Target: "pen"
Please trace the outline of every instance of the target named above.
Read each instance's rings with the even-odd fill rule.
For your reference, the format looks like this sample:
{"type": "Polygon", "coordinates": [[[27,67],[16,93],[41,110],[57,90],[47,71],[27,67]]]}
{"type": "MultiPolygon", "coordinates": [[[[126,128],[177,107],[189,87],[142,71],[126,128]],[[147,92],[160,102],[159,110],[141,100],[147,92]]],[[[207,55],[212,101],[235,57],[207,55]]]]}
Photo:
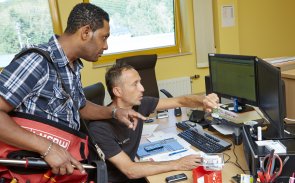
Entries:
{"type": "Polygon", "coordinates": [[[184,149],[182,150],[170,153],[169,156],[170,156],[184,152],[188,151],[186,150],[188,149],[184,149]]]}

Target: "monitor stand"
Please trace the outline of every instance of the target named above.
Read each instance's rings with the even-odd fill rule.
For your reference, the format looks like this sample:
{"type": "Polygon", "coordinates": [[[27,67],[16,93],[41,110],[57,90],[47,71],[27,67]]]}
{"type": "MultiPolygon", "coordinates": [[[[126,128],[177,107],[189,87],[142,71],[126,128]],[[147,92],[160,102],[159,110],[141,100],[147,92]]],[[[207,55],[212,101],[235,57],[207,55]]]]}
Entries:
{"type": "Polygon", "coordinates": [[[242,113],[252,111],[254,110],[254,108],[250,106],[246,105],[238,105],[238,107],[236,107],[237,109],[237,111],[235,110],[235,105],[232,103],[228,104],[225,104],[221,106],[220,107],[229,111],[237,113],[242,113]]]}

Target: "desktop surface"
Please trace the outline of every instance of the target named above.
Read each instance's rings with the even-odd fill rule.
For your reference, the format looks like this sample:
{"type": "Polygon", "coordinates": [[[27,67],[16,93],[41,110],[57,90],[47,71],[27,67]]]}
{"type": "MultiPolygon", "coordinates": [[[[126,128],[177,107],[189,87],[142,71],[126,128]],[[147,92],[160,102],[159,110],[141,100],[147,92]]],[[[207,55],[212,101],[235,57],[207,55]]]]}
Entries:
{"type": "MultiPolygon", "coordinates": [[[[223,182],[231,182],[231,178],[237,174],[245,173],[242,170],[235,166],[233,162],[239,161],[238,162],[243,169],[248,171],[248,169],[244,155],[244,150],[242,145],[232,145],[231,149],[229,150],[224,151],[225,157],[225,164],[222,170],[222,178],[223,182]],[[227,162],[230,156],[230,162],[232,163],[227,162]]],[[[178,117],[174,117],[174,111],[169,109],[168,114],[169,112],[169,116],[168,118],[160,119],[155,120],[154,124],[159,124],[159,125],[156,131],[160,130],[164,132],[165,133],[175,133],[177,134],[182,131],[176,127],[176,122],[187,120],[188,118],[185,111],[182,112],[182,116],[178,117]]],[[[165,178],[168,176],[175,175],[180,173],[184,173],[187,175],[188,179],[182,182],[192,183],[193,181],[192,175],[192,171],[172,171],[170,172],[164,173],[156,175],[146,177],[147,181],[151,183],[165,183],[165,178]]],[[[231,136],[224,136],[217,132],[208,132],[215,135],[231,143],[231,136]]],[[[141,143],[147,142],[147,139],[143,137],[141,141],[141,143]]],[[[193,147],[192,146],[193,149],[198,151],[199,150],[193,147]]],[[[248,173],[247,171],[245,172],[248,173]]]]}

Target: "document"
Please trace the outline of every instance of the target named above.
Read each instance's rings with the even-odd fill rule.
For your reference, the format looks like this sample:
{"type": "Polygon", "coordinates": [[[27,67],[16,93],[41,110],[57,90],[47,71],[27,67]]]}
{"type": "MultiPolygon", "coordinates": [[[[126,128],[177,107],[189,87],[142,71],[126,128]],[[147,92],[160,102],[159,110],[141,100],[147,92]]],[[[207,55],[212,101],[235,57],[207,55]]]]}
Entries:
{"type": "Polygon", "coordinates": [[[199,154],[202,152],[200,151],[196,151],[191,148],[189,148],[187,149],[181,150],[168,153],[166,153],[155,155],[150,157],[149,160],[158,161],[165,161],[176,160],[185,156],[195,154],[199,154]]]}
{"type": "Polygon", "coordinates": [[[236,128],[231,126],[225,125],[210,125],[219,132],[224,135],[230,135],[234,133],[234,128],[236,128]]]}
{"type": "Polygon", "coordinates": [[[150,142],[142,144],[141,143],[137,151],[137,156],[141,161],[144,160],[148,160],[152,157],[156,155],[164,154],[165,153],[169,153],[165,156],[176,156],[179,154],[184,153],[188,150],[182,146],[177,140],[173,138],[168,138],[170,139],[166,139],[154,142],[150,142]]]}
{"type": "Polygon", "coordinates": [[[144,136],[148,137],[152,135],[155,130],[159,125],[157,124],[144,124],[143,127],[142,136],[144,136]]]}

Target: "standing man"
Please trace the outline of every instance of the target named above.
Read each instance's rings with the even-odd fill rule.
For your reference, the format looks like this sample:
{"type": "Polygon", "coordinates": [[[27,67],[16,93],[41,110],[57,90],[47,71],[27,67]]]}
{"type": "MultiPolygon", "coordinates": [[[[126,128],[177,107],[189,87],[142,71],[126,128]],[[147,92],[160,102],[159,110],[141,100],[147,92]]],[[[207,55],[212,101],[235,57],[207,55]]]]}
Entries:
{"type": "MultiPolygon", "coordinates": [[[[161,162],[133,162],[139,145],[143,127],[143,123],[141,120],[135,131],[130,130],[125,126],[118,123],[116,119],[110,119],[97,123],[90,123],[89,126],[90,133],[106,155],[108,172],[108,180],[113,183],[118,183],[133,182],[129,179],[136,179],[147,176],[175,170],[190,170],[199,165],[200,157],[196,155],[187,156],[175,161],[161,162]]],[[[216,94],[211,94],[206,96],[191,95],[180,97],[160,99],[152,97],[143,97],[144,88],[141,84],[141,79],[137,71],[132,66],[116,64],[107,71],[105,78],[108,91],[112,99],[110,106],[115,108],[132,109],[136,108],[138,112],[145,116],[149,116],[154,111],[174,108],[179,107],[196,107],[203,106],[204,109],[209,111],[213,108],[217,108],[219,99],[216,94]]],[[[90,151],[90,160],[95,160],[97,157],[94,151],[90,151]]]]}
{"type": "Polygon", "coordinates": [[[97,61],[98,59],[108,47],[107,40],[110,34],[109,19],[108,13],[96,6],[89,3],[82,3],[76,5],[69,15],[66,30],[61,36],[52,36],[48,43],[37,46],[39,48],[49,53],[57,70],[52,67],[47,60],[40,55],[35,53],[28,54],[14,61],[4,68],[0,75],[0,141],[5,143],[22,149],[36,152],[43,156],[45,161],[49,164],[52,169],[52,173],[61,175],[72,174],[74,164],[82,173],[86,173],[80,163],[68,152],[60,146],[34,134],[20,127],[7,113],[11,111],[15,111],[43,117],[76,130],[80,129],[80,117],[89,120],[108,119],[113,117],[119,120],[122,125],[135,129],[137,124],[137,118],[145,119],[143,116],[131,109],[125,109],[113,107],[106,107],[97,105],[86,100],[82,88],[80,71],[83,66],[80,58],[92,62],[97,61]],[[67,94],[62,87],[61,79],[71,92],[67,94]],[[62,78],[58,78],[57,71],[62,78]]]}

